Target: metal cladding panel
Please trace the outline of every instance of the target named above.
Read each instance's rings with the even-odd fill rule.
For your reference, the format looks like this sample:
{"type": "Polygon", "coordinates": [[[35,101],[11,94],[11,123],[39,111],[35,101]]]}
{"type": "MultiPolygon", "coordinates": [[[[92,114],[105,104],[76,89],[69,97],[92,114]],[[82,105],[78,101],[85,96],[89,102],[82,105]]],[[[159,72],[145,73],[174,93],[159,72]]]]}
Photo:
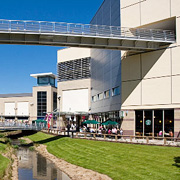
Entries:
{"type": "Polygon", "coordinates": [[[29,102],[18,102],[17,105],[17,115],[22,116],[28,116],[29,114],[29,102]]]}
{"type": "Polygon", "coordinates": [[[5,115],[8,116],[15,116],[15,103],[5,103],[5,115]]]}
{"type": "MultiPolygon", "coordinates": [[[[112,50],[108,50],[92,49],[91,52],[91,76],[92,96],[93,96],[108,90],[112,90],[113,87],[119,86],[121,90],[121,53],[120,51],[112,50]]],[[[116,26],[120,26],[120,0],[105,0],[100,8],[96,14],[93,18],[91,22],[91,24],[105,25],[116,26]]],[[[109,100],[105,99],[95,102],[91,102],[91,107],[92,113],[98,112],[113,111],[120,110],[121,106],[121,93],[115,97],[110,97],[109,100]]]]}

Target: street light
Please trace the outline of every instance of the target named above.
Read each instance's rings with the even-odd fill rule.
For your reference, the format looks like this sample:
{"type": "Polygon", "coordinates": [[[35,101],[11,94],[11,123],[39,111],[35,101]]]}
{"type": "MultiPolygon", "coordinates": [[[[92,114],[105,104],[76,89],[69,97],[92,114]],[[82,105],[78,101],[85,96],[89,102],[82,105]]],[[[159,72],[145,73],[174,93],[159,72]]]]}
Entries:
{"type": "Polygon", "coordinates": [[[59,104],[59,131],[60,129],[60,103],[61,95],[58,96],[59,104]]]}

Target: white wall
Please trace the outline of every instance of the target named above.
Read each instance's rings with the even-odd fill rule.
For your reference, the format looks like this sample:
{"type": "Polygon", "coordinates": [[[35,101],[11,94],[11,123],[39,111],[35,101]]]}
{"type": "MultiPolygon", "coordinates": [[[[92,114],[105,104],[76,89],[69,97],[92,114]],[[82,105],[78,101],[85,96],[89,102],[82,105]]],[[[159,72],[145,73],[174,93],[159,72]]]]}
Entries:
{"type": "Polygon", "coordinates": [[[25,116],[25,115],[28,116],[29,114],[29,102],[18,102],[17,105],[17,115],[19,115],[22,116],[20,115],[25,116]]]}
{"type": "Polygon", "coordinates": [[[79,111],[88,112],[89,109],[88,104],[88,89],[80,89],[76,90],[71,90],[63,91],[62,94],[62,111],[68,112],[72,112],[79,111]]]}
{"type": "Polygon", "coordinates": [[[15,116],[15,103],[5,103],[5,114],[6,116],[10,115],[11,116],[15,116]]]}
{"type": "Polygon", "coordinates": [[[60,50],[58,50],[57,54],[58,62],[62,62],[72,60],[79,59],[87,57],[90,57],[90,49],[88,48],[80,48],[70,47],[72,48],[67,48],[60,50]]]}

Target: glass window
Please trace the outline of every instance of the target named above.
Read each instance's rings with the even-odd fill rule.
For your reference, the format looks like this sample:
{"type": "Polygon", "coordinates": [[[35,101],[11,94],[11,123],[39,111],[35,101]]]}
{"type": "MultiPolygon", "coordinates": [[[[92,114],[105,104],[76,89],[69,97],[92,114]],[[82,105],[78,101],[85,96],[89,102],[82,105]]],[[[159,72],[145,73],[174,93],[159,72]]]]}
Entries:
{"type": "Polygon", "coordinates": [[[103,98],[103,93],[99,93],[101,94],[98,94],[98,100],[102,100],[103,98]]]}
{"type": "Polygon", "coordinates": [[[55,86],[55,79],[50,77],[50,85],[55,86]]]}
{"type": "Polygon", "coordinates": [[[41,117],[45,116],[45,115],[47,111],[47,92],[43,91],[39,91],[38,93],[37,91],[37,116],[41,116],[41,117]]]}
{"type": "Polygon", "coordinates": [[[110,96],[110,90],[108,90],[104,92],[104,98],[109,98],[110,96]]]}
{"type": "Polygon", "coordinates": [[[120,94],[120,87],[119,86],[112,89],[112,96],[115,96],[120,94]]]}
{"type": "Polygon", "coordinates": [[[136,127],[135,125],[136,129],[136,135],[139,136],[139,135],[142,136],[143,134],[143,111],[137,111],[135,112],[136,120],[136,127]]]}
{"type": "Polygon", "coordinates": [[[97,100],[97,96],[95,95],[96,96],[92,96],[92,102],[96,102],[97,100]]]}
{"type": "Polygon", "coordinates": [[[174,110],[164,110],[164,130],[165,136],[168,136],[173,137],[174,135],[174,110]]]}
{"type": "Polygon", "coordinates": [[[38,84],[48,84],[49,82],[49,77],[38,77],[38,84]]]}
{"type": "Polygon", "coordinates": [[[144,135],[147,136],[152,136],[152,110],[145,110],[144,113],[144,135]]]}
{"type": "Polygon", "coordinates": [[[57,109],[57,93],[55,92],[53,92],[53,110],[57,109]]]}
{"type": "MultiPolygon", "coordinates": [[[[161,133],[160,131],[162,131],[162,134],[164,132],[161,130],[163,130],[163,110],[154,110],[154,136],[159,136],[161,133]]],[[[164,134],[160,135],[162,136],[164,134]]]]}

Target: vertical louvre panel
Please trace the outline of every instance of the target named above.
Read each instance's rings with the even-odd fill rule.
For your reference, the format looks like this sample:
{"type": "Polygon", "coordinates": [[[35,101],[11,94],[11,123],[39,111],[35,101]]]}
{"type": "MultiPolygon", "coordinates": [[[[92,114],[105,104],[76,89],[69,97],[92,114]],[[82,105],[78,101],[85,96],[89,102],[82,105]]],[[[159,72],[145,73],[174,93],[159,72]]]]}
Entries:
{"type": "Polygon", "coordinates": [[[90,58],[88,57],[89,58],[85,58],[73,60],[64,62],[58,63],[58,80],[59,82],[63,81],[79,79],[88,78],[90,77],[90,58]]]}

